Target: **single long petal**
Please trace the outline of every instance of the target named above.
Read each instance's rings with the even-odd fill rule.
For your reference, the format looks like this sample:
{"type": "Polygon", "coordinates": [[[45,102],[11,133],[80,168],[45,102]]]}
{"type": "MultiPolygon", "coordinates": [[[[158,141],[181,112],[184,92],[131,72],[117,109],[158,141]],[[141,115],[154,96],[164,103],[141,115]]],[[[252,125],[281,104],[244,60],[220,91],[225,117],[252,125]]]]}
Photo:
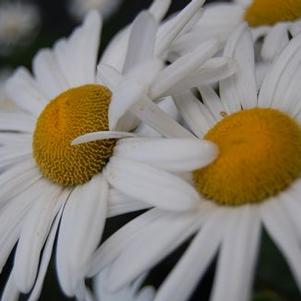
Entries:
{"type": "Polygon", "coordinates": [[[250,33],[244,24],[237,29],[229,39],[224,50],[224,56],[234,58],[238,65],[238,69],[236,73],[220,82],[220,90],[221,100],[227,109],[227,113],[231,113],[239,111],[242,107],[246,109],[255,107],[257,104],[257,90],[255,74],[254,49],[252,38],[250,33]]]}
{"type": "Polygon", "coordinates": [[[301,267],[299,263],[301,262],[301,250],[298,237],[298,234],[292,222],[286,212],[279,205],[275,199],[271,199],[271,200],[264,203],[261,208],[262,220],[265,227],[272,239],[284,256],[287,262],[296,281],[297,286],[301,289],[301,267]]]}
{"type": "Polygon", "coordinates": [[[71,145],[75,145],[83,143],[85,143],[93,141],[108,139],[118,139],[128,137],[133,137],[138,136],[134,133],[125,132],[111,131],[99,131],[101,132],[97,132],[89,133],[85,134],[74,139],[71,143],[71,145]]]}
{"type": "Polygon", "coordinates": [[[145,95],[141,95],[144,96],[131,108],[131,112],[136,115],[139,119],[162,135],[166,137],[173,138],[192,138],[195,136],[181,125],[168,114],[163,110],[156,104],[152,102],[150,98],[145,95]]]}
{"type": "Polygon", "coordinates": [[[178,211],[193,209],[199,202],[199,198],[198,194],[188,183],[176,176],[161,170],[149,166],[145,164],[136,162],[132,160],[123,159],[115,157],[112,157],[105,171],[105,175],[111,185],[126,194],[134,198],[158,207],[164,209],[178,211]]]}
{"type": "Polygon", "coordinates": [[[62,39],[57,42],[54,48],[55,57],[62,71],[70,86],[71,87],[77,86],[85,84],[90,84],[95,82],[96,64],[102,21],[97,11],[91,11],[86,17],[82,26],[77,28],[68,39],[62,39]]]}
{"type": "Polygon", "coordinates": [[[35,301],[39,299],[40,294],[42,290],[43,283],[46,275],[47,270],[51,257],[55,240],[57,231],[58,229],[60,220],[63,212],[63,208],[64,204],[62,204],[62,206],[58,214],[55,219],[45,245],[41,259],[41,262],[39,268],[37,279],[28,299],[28,301],[35,301]]]}
{"type": "Polygon", "coordinates": [[[217,152],[215,145],[210,142],[193,138],[192,139],[182,138],[184,139],[176,138],[163,139],[161,138],[131,138],[120,140],[114,149],[114,155],[119,157],[137,161],[149,164],[152,166],[175,172],[190,171],[204,167],[216,158],[217,152]]]}
{"type": "Polygon", "coordinates": [[[260,228],[260,215],[257,207],[247,206],[235,209],[227,215],[228,225],[226,220],[225,222],[225,232],[222,244],[220,250],[216,275],[212,291],[210,301],[216,301],[228,300],[235,301],[248,301],[250,297],[255,267],[259,246],[261,229],[260,228]]]}
{"type": "Polygon", "coordinates": [[[65,207],[62,219],[58,238],[56,263],[59,279],[64,292],[69,296],[73,296],[76,292],[77,283],[84,277],[84,271],[85,265],[96,248],[101,238],[106,216],[108,186],[102,175],[96,175],[89,182],[82,186],[76,187],[72,192],[65,207]]]}
{"type": "Polygon", "coordinates": [[[146,11],[142,11],[136,18],[132,24],[129,40],[128,46],[127,53],[124,64],[122,73],[125,74],[138,65],[148,60],[152,59],[154,50],[158,25],[155,19],[152,14],[146,11]]]}

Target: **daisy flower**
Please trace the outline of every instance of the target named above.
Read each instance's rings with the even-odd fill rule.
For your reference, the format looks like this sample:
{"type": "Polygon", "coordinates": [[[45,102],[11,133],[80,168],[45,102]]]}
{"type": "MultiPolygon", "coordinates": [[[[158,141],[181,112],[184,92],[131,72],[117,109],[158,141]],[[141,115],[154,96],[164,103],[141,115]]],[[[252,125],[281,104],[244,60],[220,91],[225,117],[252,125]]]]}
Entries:
{"type": "Polygon", "coordinates": [[[153,301],[155,297],[155,290],[152,286],[147,286],[140,288],[144,280],[146,275],[143,275],[139,277],[128,286],[126,286],[119,291],[115,293],[111,293],[107,291],[104,284],[107,276],[107,271],[105,270],[100,273],[95,277],[93,281],[94,285],[94,289],[96,300],[105,301],[121,301],[119,300],[126,301],[153,301]]]}
{"type": "Polygon", "coordinates": [[[13,2],[11,3],[2,3],[0,6],[0,53],[4,55],[10,52],[12,48],[19,44],[28,43],[36,32],[40,22],[40,18],[39,13],[37,9],[34,5],[28,4],[24,4],[13,2]]]}
{"type": "Polygon", "coordinates": [[[200,87],[202,103],[190,91],[174,97],[182,116],[195,136],[214,142],[219,147],[219,154],[216,160],[204,168],[193,170],[192,184],[199,195],[199,208],[190,212],[176,213],[153,209],[136,218],[115,233],[99,248],[89,266],[89,274],[93,275],[103,268],[109,265],[107,287],[111,291],[118,290],[142,273],[147,271],[194,234],[192,242],[156,293],[155,301],[187,301],[212,260],[217,256],[217,266],[210,301],[249,301],[262,228],[263,226],[285,258],[300,290],[301,288],[301,249],[300,244],[301,228],[300,219],[301,207],[299,201],[301,189],[301,112],[299,80],[301,72],[301,34],[294,38],[280,55],[265,78],[257,97],[253,43],[251,35],[244,25],[235,31],[226,44],[224,55],[236,59],[239,67],[236,74],[220,82],[219,95],[209,86],[200,87]]]}
{"type": "Polygon", "coordinates": [[[70,14],[75,18],[80,20],[91,10],[96,10],[103,15],[104,18],[108,18],[111,15],[117,10],[121,3],[121,0],[69,0],[68,7],[70,14]]]}
{"type": "MultiPolygon", "coordinates": [[[[28,300],[36,300],[39,296],[52,252],[54,241],[57,233],[56,265],[60,285],[67,296],[79,295],[77,284],[82,281],[84,266],[100,241],[106,216],[157,205],[162,208],[179,211],[195,206],[198,194],[185,182],[172,173],[181,172],[206,165],[215,158],[214,145],[206,141],[201,142],[194,138],[169,140],[156,137],[150,141],[143,137],[128,139],[121,139],[137,135],[124,131],[120,132],[113,129],[109,131],[109,118],[111,91],[99,82],[95,71],[101,24],[100,16],[94,10],[85,19],[84,24],[73,32],[70,38],[59,40],[52,49],[41,50],[33,60],[33,76],[24,68],[19,68],[8,81],[6,85],[8,95],[22,111],[14,113],[0,112],[1,157],[0,168],[5,170],[0,176],[1,189],[0,196],[1,207],[0,214],[1,249],[0,264],[2,268],[16,242],[17,245],[13,268],[2,297],[3,300],[15,300],[20,293],[31,293],[28,300]],[[75,146],[70,144],[76,137],[88,132],[101,132],[104,140],[75,146]],[[186,148],[186,143],[196,144],[200,147],[186,148]],[[167,187],[177,187],[171,192],[167,187]],[[166,155],[173,152],[173,159],[166,155]],[[184,160],[179,164],[180,157],[184,160]]],[[[143,62],[140,56],[139,64],[128,70],[139,76],[152,68],[145,70],[140,66],[143,62]],[[137,67],[141,73],[135,71],[137,67]]],[[[147,21],[140,31],[147,32],[150,25],[147,21]]]]}
{"type": "Polygon", "coordinates": [[[208,4],[205,8],[204,14],[189,33],[179,38],[173,45],[173,51],[180,53],[185,53],[189,51],[199,43],[210,38],[215,37],[225,42],[229,36],[240,24],[244,22],[248,23],[255,41],[263,37],[263,41],[260,51],[260,60],[267,62],[271,62],[275,56],[277,56],[287,44],[291,36],[296,36],[301,30],[301,4],[299,0],[235,0],[231,3],[224,2],[208,4]]]}

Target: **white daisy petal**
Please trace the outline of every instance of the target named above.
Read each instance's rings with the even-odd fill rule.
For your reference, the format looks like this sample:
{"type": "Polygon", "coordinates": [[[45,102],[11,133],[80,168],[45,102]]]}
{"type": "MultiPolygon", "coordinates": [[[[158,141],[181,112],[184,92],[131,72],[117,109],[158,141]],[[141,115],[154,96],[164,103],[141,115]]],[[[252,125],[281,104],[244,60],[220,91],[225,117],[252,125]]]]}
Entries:
{"type": "Polygon", "coordinates": [[[188,213],[179,215],[167,214],[161,219],[158,220],[150,225],[133,241],[131,243],[128,248],[124,249],[120,256],[115,261],[109,272],[108,281],[108,287],[110,291],[116,291],[136,278],[137,276],[146,271],[157,263],[163,258],[172,250],[178,246],[194,232],[195,228],[195,218],[193,214],[188,213]],[[149,245],[147,251],[145,249],[145,244],[149,245]],[[147,243],[151,238],[152,244],[147,243]],[[127,264],[131,261],[131,265],[127,264]]]}
{"type": "Polygon", "coordinates": [[[77,75],[77,71],[76,73],[75,66],[73,56],[74,55],[72,50],[66,38],[62,38],[56,42],[53,48],[54,54],[54,55],[59,66],[70,87],[74,85],[74,84],[78,82],[77,75]]]}
{"type": "Polygon", "coordinates": [[[58,195],[60,191],[59,187],[53,185],[53,187],[48,187],[48,191],[47,191],[37,199],[27,216],[22,227],[21,233],[16,252],[14,264],[14,275],[17,287],[22,293],[28,293],[34,284],[38,268],[40,253],[49,232],[52,223],[58,209],[57,206],[58,195]]]}
{"type": "Polygon", "coordinates": [[[202,138],[207,132],[211,127],[215,123],[213,117],[205,106],[193,95],[191,91],[186,92],[175,96],[173,98],[177,107],[183,118],[189,127],[197,137],[202,138]]]}
{"type": "Polygon", "coordinates": [[[164,94],[169,94],[173,95],[180,94],[184,91],[195,87],[212,84],[218,81],[226,78],[234,74],[237,69],[237,67],[233,60],[227,60],[224,58],[212,58],[202,65],[198,71],[188,76],[179,82],[164,94]]]}
{"type": "Polygon", "coordinates": [[[109,109],[109,124],[111,129],[130,130],[134,128],[139,124],[139,120],[129,112],[134,105],[139,102],[140,99],[143,99],[143,96],[147,91],[150,84],[154,79],[162,68],[162,62],[155,58],[155,59],[147,61],[130,70],[126,75],[123,80],[114,92],[112,98],[109,109]]]}
{"type": "Polygon", "coordinates": [[[162,70],[157,76],[155,81],[152,85],[150,89],[150,97],[155,99],[160,97],[165,96],[166,91],[169,91],[172,87],[177,85],[183,78],[187,77],[191,73],[195,71],[202,65],[212,56],[218,51],[218,42],[215,40],[212,40],[205,42],[196,48],[195,50],[180,58],[173,63],[162,70]]]}
{"type": "Polygon", "coordinates": [[[18,222],[12,223],[7,228],[6,226],[5,236],[6,238],[4,242],[1,242],[0,264],[0,270],[2,273],[2,270],[6,263],[11,253],[19,238],[20,231],[21,227],[21,225],[24,219],[23,220],[23,216],[18,222]]]}
{"type": "Polygon", "coordinates": [[[94,297],[87,286],[86,285],[84,281],[84,280],[77,285],[76,290],[76,294],[75,296],[77,300],[94,301],[95,299],[94,297]]]}
{"type": "Polygon", "coordinates": [[[171,3],[171,0],[154,0],[152,4],[149,9],[149,11],[155,18],[158,21],[162,20],[169,8],[171,3]]]}
{"type": "MultiPolygon", "coordinates": [[[[20,194],[10,200],[2,209],[0,216],[0,240],[1,250],[3,251],[2,255],[5,253],[4,250],[9,245],[8,241],[11,240],[11,246],[13,246],[19,236],[20,225],[22,225],[25,217],[27,213],[34,203],[36,199],[40,197],[44,193],[47,188],[47,182],[45,186],[45,182],[47,181],[41,180],[40,181],[31,186],[20,194]]],[[[4,262],[7,260],[2,258],[1,259],[0,269],[2,269],[4,262]]]]}
{"type": "Polygon", "coordinates": [[[15,148],[18,144],[18,146],[30,144],[32,143],[32,135],[25,133],[1,133],[0,131],[0,145],[14,146],[15,148]]]}
{"type": "Polygon", "coordinates": [[[271,63],[262,62],[258,62],[256,65],[256,78],[258,91],[262,84],[265,78],[268,73],[271,66],[271,63]]]}
{"type": "Polygon", "coordinates": [[[298,202],[299,196],[296,194],[295,196],[293,192],[284,192],[279,196],[281,199],[281,203],[278,204],[283,207],[287,212],[294,224],[297,230],[298,236],[300,240],[301,238],[301,223],[299,213],[301,211],[301,207],[299,201],[298,202]]]}
{"type": "Polygon", "coordinates": [[[149,60],[146,60],[130,70],[125,76],[126,81],[127,80],[136,82],[139,85],[144,86],[145,93],[146,92],[147,92],[151,83],[157,78],[158,74],[163,67],[163,65],[164,65],[162,60],[155,57],[149,60]]]}
{"type": "Polygon", "coordinates": [[[127,196],[116,189],[111,188],[109,191],[109,197],[108,195],[109,205],[108,210],[107,217],[111,217],[122,214],[149,208],[151,207],[150,205],[139,200],[136,200],[127,196]]]}
{"type": "Polygon", "coordinates": [[[98,83],[102,83],[105,85],[112,91],[116,90],[120,83],[122,79],[122,74],[113,67],[105,64],[99,64],[97,67],[97,81],[98,83]]]}
{"type": "Polygon", "coordinates": [[[232,76],[221,81],[220,84],[220,90],[221,100],[227,109],[227,113],[231,113],[239,111],[241,107],[246,108],[251,108],[257,106],[257,91],[255,74],[254,51],[253,41],[250,33],[247,29],[245,25],[239,27],[229,39],[225,47],[224,54],[225,57],[230,57],[236,60],[238,67],[238,71],[232,76]]]}
{"type": "Polygon", "coordinates": [[[278,107],[291,115],[297,118],[301,110],[301,105],[299,100],[301,95],[300,87],[300,83],[299,81],[301,74],[301,63],[293,76],[290,76],[290,82],[286,88],[285,95],[280,95],[277,97],[283,97],[281,101],[279,100],[277,103],[277,107],[278,107]]]}
{"type": "Polygon", "coordinates": [[[193,188],[184,181],[177,177],[162,170],[157,169],[142,163],[140,163],[130,160],[112,157],[104,172],[106,177],[112,186],[124,193],[134,198],[158,207],[164,209],[176,211],[188,210],[194,208],[198,203],[198,194],[193,188]]]}
{"type": "Polygon", "coordinates": [[[41,176],[39,172],[34,165],[31,157],[30,160],[23,161],[12,167],[0,175],[0,185],[1,189],[0,194],[0,203],[4,204],[8,199],[18,194],[41,178],[41,176]]]}
{"type": "Polygon", "coordinates": [[[72,47],[74,58],[73,63],[76,62],[75,68],[77,78],[77,82],[71,84],[76,85],[89,84],[95,82],[95,69],[98,51],[102,21],[97,11],[92,11],[87,14],[83,26],[76,30],[75,30],[70,39],[70,47],[72,47]]]}
{"type": "Polygon", "coordinates": [[[261,51],[261,55],[263,59],[267,61],[271,61],[282,51],[284,47],[286,47],[289,42],[288,29],[287,31],[288,27],[287,23],[279,23],[281,24],[276,24],[267,35],[264,40],[261,51]]]}
{"type": "Polygon", "coordinates": [[[216,146],[209,142],[196,139],[176,139],[148,138],[150,139],[142,138],[132,138],[120,140],[114,149],[114,155],[123,158],[149,164],[152,166],[175,172],[189,171],[204,167],[216,158],[217,152],[216,146]]]}
{"type": "Polygon", "coordinates": [[[20,98],[20,102],[26,102],[24,101],[32,102],[31,98],[32,99],[33,99],[42,103],[42,104],[46,104],[47,102],[47,96],[41,89],[36,81],[25,67],[19,67],[15,72],[15,76],[16,76],[18,80],[16,82],[20,84],[19,88],[23,87],[22,93],[23,95],[21,100],[21,95],[20,98]]]}
{"type": "Polygon", "coordinates": [[[0,131],[16,131],[28,133],[32,133],[34,129],[35,125],[35,120],[29,115],[24,114],[20,113],[16,113],[0,112],[0,131]]]}
{"type": "Polygon", "coordinates": [[[84,277],[84,271],[85,265],[92,253],[96,248],[101,238],[105,220],[107,208],[107,202],[108,186],[102,175],[96,175],[88,183],[82,186],[78,186],[73,190],[64,210],[59,233],[58,240],[56,262],[57,269],[60,282],[65,293],[69,296],[75,295],[77,283],[82,279],[80,277],[84,277]],[[75,231],[76,235],[72,235],[75,231]]]}
{"type": "Polygon", "coordinates": [[[139,293],[138,297],[138,301],[153,301],[155,297],[156,293],[155,289],[153,287],[147,286],[149,287],[143,287],[143,288],[139,293]]]}
{"type": "Polygon", "coordinates": [[[164,30],[159,30],[155,53],[158,56],[162,55],[168,47],[181,31],[189,21],[198,11],[206,0],[192,0],[180,13],[169,22],[168,26],[164,27],[164,30]]]}
{"type": "Polygon", "coordinates": [[[143,95],[143,98],[131,108],[131,112],[141,119],[146,124],[162,135],[166,137],[179,138],[192,138],[195,136],[181,125],[162,109],[157,105],[152,102],[146,95],[143,95]]]}
{"type": "Polygon", "coordinates": [[[108,139],[118,139],[128,137],[134,137],[138,135],[134,133],[125,132],[111,131],[101,131],[99,132],[95,132],[86,134],[78,137],[71,142],[71,145],[75,145],[89,142],[94,141],[108,139]]]}
{"type": "Polygon", "coordinates": [[[53,224],[48,238],[47,239],[43,252],[37,278],[34,286],[32,290],[28,299],[28,301],[35,301],[39,299],[40,294],[42,290],[42,286],[44,281],[51,256],[56,236],[56,233],[58,229],[60,220],[63,212],[63,204],[58,214],[55,219],[53,224]]]}
{"type": "Polygon", "coordinates": [[[268,202],[265,202],[261,208],[262,217],[263,223],[267,231],[277,246],[283,254],[293,274],[296,281],[297,286],[301,289],[301,267],[299,263],[301,262],[301,250],[298,239],[298,236],[294,227],[286,212],[277,203],[277,199],[273,199],[268,202]]]}
{"type": "Polygon", "coordinates": [[[69,88],[68,84],[61,71],[57,63],[54,55],[50,49],[43,49],[38,52],[33,61],[33,70],[38,84],[41,89],[47,97],[49,101],[58,95],[65,90],[69,88]]]}
{"type": "Polygon", "coordinates": [[[191,293],[196,286],[204,272],[216,254],[222,238],[222,234],[221,227],[224,227],[223,222],[223,215],[221,211],[217,211],[208,218],[208,222],[205,222],[202,228],[193,240],[191,244],[185,252],[178,263],[163,283],[157,293],[155,301],[166,301],[170,300],[177,301],[188,300],[191,293]]]}
{"type": "Polygon", "coordinates": [[[130,245],[131,241],[152,224],[164,215],[164,211],[156,209],[152,209],[136,218],[128,223],[126,225],[116,232],[100,246],[100,248],[95,252],[88,265],[87,272],[87,277],[92,277],[105,267],[111,263],[115,258],[119,256],[128,245],[130,245]]]}
{"type": "Polygon", "coordinates": [[[62,71],[70,86],[76,86],[86,84],[90,84],[95,82],[95,68],[97,56],[102,22],[99,15],[96,11],[91,11],[86,17],[83,25],[75,30],[68,41],[63,39],[56,43],[54,50],[56,58],[62,71]]]}
{"type": "Polygon", "coordinates": [[[274,102],[282,102],[281,96],[285,94],[289,85],[292,76],[298,67],[300,63],[301,59],[301,54],[300,50],[301,46],[301,36],[297,36],[297,37],[291,40],[289,44],[274,63],[271,67],[267,75],[264,80],[259,94],[258,103],[259,107],[271,107],[272,104],[275,105],[274,102]],[[280,80],[285,77],[284,81],[280,80]]]}
{"type": "Polygon", "coordinates": [[[202,97],[203,102],[207,107],[211,113],[214,117],[216,121],[218,121],[222,119],[226,109],[225,108],[221,102],[219,97],[216,93],[212,87],[206,85],[204,86],[199,86],[198,89],[202,97]]]}
{"type": "Polygon", "coordinates": [[[105,285],[106,280],[107,276],[107,269],[99,274],[96,278],[94,282],[94,292],[95,290],[97,300],[116,301],[134,301],[132,300],[139,301],[154,301],[155,292],[154,288],[150,287],[151,286],[144,287],[140,289],[144,280],[146,275],[144,274],[136,279],[132,284],[123,288],[115,293],[111,293],[106,290],[105,285]]]}
{"type": "Polygon", "coordinates": [[[245,207],[238,210],[234,209],[227,218],[230,222],[224,236],[223,242],[221,247],[216,275],[210,300],[215,301],[229,300],[238,301],[248,301],[252,286],[252,279],[254,274],[255,262],[257,256],[261,232],[258,208],[255,206],[254,208],[247,205],[245,207]]]}
{"type": "Polygon", "coordinates": [[[129,125],[123,122],[122,118],[129,110],[131,106],[139,101],[142,97],[144,93],[144,87],[131,80],[122,81],[117,90],[113,94],[109,109],[109,130],[126,130],[131,129],[129,125]]]}
{"type": "Polygon", "coordinates": [[[299,20],[295,22],[291,24],[290,23],[290,27],[289,30],[292,36],[294,37],[300,33],[301,31],[301,20],[299,20]]]}
{"type": "Polygon", "coordinates": [[[125,60],[122,73],[125,74],[133,68],[146,60],[150,60],[153,56],[156,38],[157,28],[157,23],[152,14],[146,11],[143,11],[137,16],[132,25],[131,31],[129,39],[129,43],[125,60]]]}
{"type": "Polygon", "coordinates": [[[30,160],[28,159],[32,158],[32,152],[31,150],[29,151],[25,149],[26,150],[19,150],[12,153],[8,151],[3,152],[3,151],[0,150],[0,164],[1,168],[7,167],[8,166],[12,164],[15,164],[19,162],[25,160],[30,160]]]}
{"type": "Polygon", "coordinates": [[[28,72],[25,68],[18,68],[10,79],[6,83],[6,90],[8,97],[12,99],[16,103],[18,107],[30,113],[34,116],[38,116],[43,109],[44,105],[43,104],[44,96],[35,88],[37,87],[32,87],[32,79],[28,72]]]}
{"type": "Polygon", "coordinates": [[[14,278],[13,272],[11,272],[8,280],[7,281],[1,297],[1,300],[4,301],[18,301],[20,293],[16,285],[14,278]]]}

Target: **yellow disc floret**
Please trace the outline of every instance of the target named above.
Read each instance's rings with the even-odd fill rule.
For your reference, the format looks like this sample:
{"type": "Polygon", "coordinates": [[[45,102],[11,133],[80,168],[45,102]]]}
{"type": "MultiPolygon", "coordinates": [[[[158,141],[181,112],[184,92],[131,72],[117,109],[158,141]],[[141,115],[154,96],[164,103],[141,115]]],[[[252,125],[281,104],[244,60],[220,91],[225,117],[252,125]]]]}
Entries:
{"type": "Polygon", "coordinates": [[[205,139],[216,143],[219,148],[219,155],[215,161],[205,168],[194,171],[194,180],[197,190],[204,196],[220,204],[229,205],[240,205],[248,203],[257,203],[277,194],[286,188],[297,178],[301,175],[301,129],[297,123],[289,116],[277,110],[271,109],[254,108],[236,113],[226,117],[218,123],[205,135],[205,139]]]}
{"type": "Polygon", "coordinates": [[[301,17],[301,0],[253,0],[250,5],[247,9],[245,13],[244,18],[248,23],[251,27],[255,27],[265,25],[273,25],[279,22],[295,21],[301,17]]]}
{"type": "Polygon", "coordinates": [[[73,186],[85,183],[102,170],[112,153],[116,141],[113,139],[102,140],[79,145],[71,145],[72,140],[81,135],[91,132],[108,130],[108,109],[111,97],[111,93],[106,87],[98,85],[85,85],[80,87],[74,88],[62,93],[50,102],[38,118],[33,139],[33,152],[35,160],[43,175],[54,182],[64,186],[73,186]]]}

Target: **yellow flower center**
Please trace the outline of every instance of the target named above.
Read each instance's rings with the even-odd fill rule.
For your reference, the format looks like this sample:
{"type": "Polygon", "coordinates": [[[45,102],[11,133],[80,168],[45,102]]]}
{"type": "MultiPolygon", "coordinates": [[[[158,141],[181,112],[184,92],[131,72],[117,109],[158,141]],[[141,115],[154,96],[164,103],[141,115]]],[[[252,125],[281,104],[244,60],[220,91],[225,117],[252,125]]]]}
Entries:
{"type": "Polygon", "coordinates": [[[235,113],[226,117],[209,130],[204,138],[217,144],[220,152],[216,160],[211,164],[205,168],[194,171],[193,176],[195,185],[200,194],[214,201],[219,204],[228,205],[242,205],[248,203],[257,203],[275,195],[290,185],[301,173],[301,128],[294,120],[287,115],[277,110],[271,109],[255,108],[235,113]]]}
{"type": "Polygon", "coordinates": [[[116,140],[112,139],[97,141],[79,145],[71,145],[71,141],[81,135],[91,132],[108,130],[108,109],[111,97],[111,93],[106,87],[98,85],[85,85],[83,86],[71,89],[59,95],[48,104],[38,118],[33,138],[33,155],[43,175],[54,182],[64,186],[72,186],[83,184],[88,181],[104,167],[112,153],[116,140]]]}
{"type": "Polygon", "coordinates": [[[249,7],[247,9],[245,13],[244,18],[248,23],[251,27],[255,27],[265,25],[273,25],[279,22],[294,21],[301,17],[301,0],[253,0],[249,7]]]}

